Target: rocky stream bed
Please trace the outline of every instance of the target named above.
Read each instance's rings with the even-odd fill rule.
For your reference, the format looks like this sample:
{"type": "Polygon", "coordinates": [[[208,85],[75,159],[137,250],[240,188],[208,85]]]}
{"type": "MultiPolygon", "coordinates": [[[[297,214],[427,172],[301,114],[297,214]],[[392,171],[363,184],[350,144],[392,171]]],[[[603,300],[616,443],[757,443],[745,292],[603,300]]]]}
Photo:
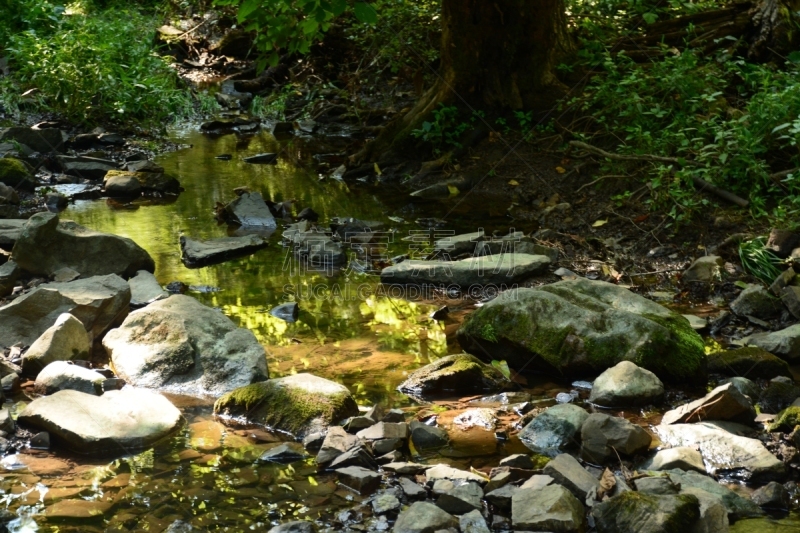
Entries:
{"type": "Polygon", "coordinates": [[[0,526],[12,532],[47,531],[394,531],[398,533],[513,531],[604,532],[800,532],[800,372],[800,293],[791,264],[800,236],[775,230],[768,245],[787,259],[787,270],[769,287],[748,284],[724,245],[692,262],[668,249],[653,249],[646,261],[662,260],[658,273],[623,277],[605,253],[577,252],[575,236],[556,230],[570,206],[545,202],[537,231],[516,228],[477,199],[447,203],[414,200],[387,186],[343,180],[333,171],[343,132],[316,132],[307,123],[275,136],[253,120],[224,120],[201,128],[189,125],[173,133],[179,149],[153,159],[109,132],[70,137],[56,128],[10,128],[0,139],[0,308],[0,372],[5,403],[0,411],[0,526]]]}

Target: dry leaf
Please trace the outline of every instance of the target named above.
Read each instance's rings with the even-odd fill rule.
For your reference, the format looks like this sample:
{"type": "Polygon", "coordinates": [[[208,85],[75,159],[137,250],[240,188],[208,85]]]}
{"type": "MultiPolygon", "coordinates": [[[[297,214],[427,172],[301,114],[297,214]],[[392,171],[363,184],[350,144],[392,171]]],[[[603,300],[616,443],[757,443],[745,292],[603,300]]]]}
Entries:
{"type": "Polygon", "coordinates": [[[383,175],[382,174],[381,170],[376,162],[375,164],[374,162],[374,167],[375,173],[379,176],[383,175]]]}
{"type": "Polygon", "coordinates": [[[564,174],[566,171],[566,169],[560,166],[556,166],[558,167],[555,167],[556,172],[560,174],[564,174]]]}
{"type": "Polygon", "coordinates": [[[518,186],[519,184],[519,182],[513,179],[509,181],[508,184],[512,186],[518,186]]]}
{"type": "Polygon", "coordinates": [[[616,479],[613,473],[610,469],[606,468],[601,477],[599,487],[597,493],[598,499],[602,499],[603,495],[610,493],[614,488],[616,484],[616,479]]]}
{"type": "Polygon", "coordinates": [[[606,224],[608,222],[607,218],[606,220],[601,219],[596,221],[592,224],[592,227],[600,227],[606,224]]]}

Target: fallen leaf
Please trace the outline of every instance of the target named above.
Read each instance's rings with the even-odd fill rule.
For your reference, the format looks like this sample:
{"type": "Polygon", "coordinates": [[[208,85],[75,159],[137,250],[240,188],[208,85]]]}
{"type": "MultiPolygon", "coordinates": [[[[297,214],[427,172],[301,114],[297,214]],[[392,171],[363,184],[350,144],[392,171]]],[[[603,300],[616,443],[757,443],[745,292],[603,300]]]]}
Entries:
{"type": "Polygon", "coordinates": [[[448,184],[447,186],[450,194],[452,196],[458,195],[460,192],[459,190],[456,186],[448,184]]]}
{"type": "Polygon", "coordinates": [[[609,221],[607,220],[601,220],[603,219],[595,221],[592,225],[592,227],[600,227],[604,225],[609,221]]]}
{"type": "Polygon", "coordinates": [[[616,484],[616,479],[613,473],[610,469],[606,468],[601,477],[599,487],[597,493],[598,499],[602,499],[603,495],[610,493],[614,488],[616,484]]]}
{"type": "Polygon", "coordinates": [[[509,181],[508,184],[512,186],[518,186],[519,184],[519,182],[513,179],[509,181]]]}
{"type": "Polygon", "coordinates": [[[375,164],[374,162],[374,167],[375,173],[379,176],[383,175],[382,174],[381,170],[376,162],[375,164]]]}
{"type": "Polygon", "coordinates": [[[556,172],[560,174],[564,174],[566,171],[566,169],[560,166],[556,166],[558,167],[555,167],[556,172]]]}
{"type": "Polygon", "coordinates": [[[636,217],[634,220],[635,223],[639,223],[644,221],[648,219],[649,218],[649,214],[646,214],[636,217]]]}

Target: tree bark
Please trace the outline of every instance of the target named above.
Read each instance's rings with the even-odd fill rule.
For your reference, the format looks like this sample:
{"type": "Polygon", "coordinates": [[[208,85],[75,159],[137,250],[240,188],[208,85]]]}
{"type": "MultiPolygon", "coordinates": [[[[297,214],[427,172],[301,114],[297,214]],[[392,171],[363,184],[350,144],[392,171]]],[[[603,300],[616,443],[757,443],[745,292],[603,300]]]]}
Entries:
{"type": "Polygon", "coordinates": [[[568,34],[563,0],[443,0],[442,9],[443,29],[440,68],[435,85],[424,94],[412,110],[386,127],[377,138],[354,157],[355,161],[372,160],[406,142],[411,134],[439,103],[452,104],[468,109],[529,110],[537,112],[549,109],[566,90],[554,74],[558,61],[575,50],[568,34]]]}

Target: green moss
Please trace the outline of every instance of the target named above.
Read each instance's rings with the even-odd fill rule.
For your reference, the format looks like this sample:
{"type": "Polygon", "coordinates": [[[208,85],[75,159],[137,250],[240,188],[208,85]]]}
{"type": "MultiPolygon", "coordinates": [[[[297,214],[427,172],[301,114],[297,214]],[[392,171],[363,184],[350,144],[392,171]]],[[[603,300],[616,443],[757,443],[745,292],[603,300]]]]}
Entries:
{"type": "Polygon", "coordinates": [[[536,470],[543,469],[552,459],[544,455],[534,453],[531,456],[532,461],[534,466],[532,467],[536,470]]]}
{"type": "Polygon", "coordinates": [[[15,187],[25,186],[28,184],[32,184],[28,170],[22,162],[13,158],[2,158],[0,161],[0,182],[8,186],[15,187]]]}
{"type": "Polygon", "coordinates": [[[732,376],[745,376],[751,379],[763,378],[770,379],[779,376],[792,377],[791,371],[787,362],[760,348],[750,346],[733,350],[719,350],[708,355],[709,372],[732,376]]]}
{"type": "Polygon", "coordinates": [[[679,495],[674,497],[652,495],[633,491],[629,491],[618,495],[597,507],[595,514],[597,525],[597,530],[601,533],[634,533],[636,527],[641,527],[645,524],[655,525],[660,522],[662,527],[657,530],[667,533],[682,533],[692,530],[696,521],[700,518],[699,501],[695,495],[679,495]],[[650,520],[644,517],[659,517],[663,517],[650,520]]]}
{"type": "Polygon", "coordinates": [[[329,423],[358,414],[358,407],[351,395],[346,392],[330,394],[321,394],[307,391],[301,388],[284,386],[277,380],[272,380],[242,387],[231,392],[218,399],[214,407],[214,414],[243,419],[249,422],[295,434],[301,433],[315,418],[329,423]]]}
{"type": "Polygon", "coordinates": [[[794,406],[790,406],[779,413],[771,424],[770,423],[767,429],[771,432],[778,431],[784,431],[789,432],[793,430],[795,426],[800,425],[800,407],[794,406]]]}
{"type": "Polygon", "coordinates": [[[662,338],[655,336],[635,363],[661,376],[669,376],[674,380],[695,383],[705,382],[707,375],[707,361],[702,337],[694,330],[686,319],[676,314],[667,317],[651,315],[645,315],[646,318],[664,327],[669,331],[669,335],[662,338]]]}

